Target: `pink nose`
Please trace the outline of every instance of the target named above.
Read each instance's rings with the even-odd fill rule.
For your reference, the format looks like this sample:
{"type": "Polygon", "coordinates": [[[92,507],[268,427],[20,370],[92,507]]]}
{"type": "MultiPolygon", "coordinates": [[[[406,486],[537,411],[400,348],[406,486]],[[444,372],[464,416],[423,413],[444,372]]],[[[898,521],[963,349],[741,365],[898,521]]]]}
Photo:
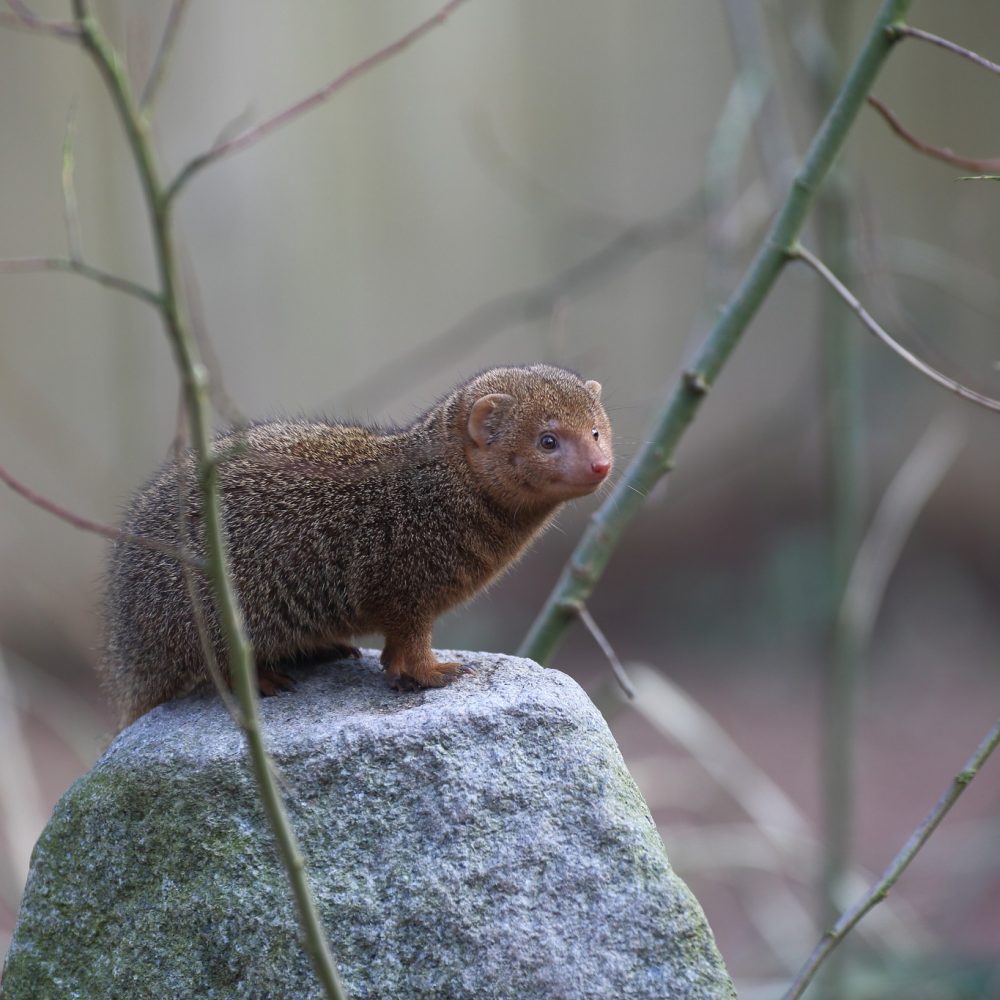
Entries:
{"type": "Polygon", "coordinates": [[[611,462],[605,459],[591,461],[591,469],[594,474],[601,477],[606,476],[610,470],[611,466],[611,462]]]}

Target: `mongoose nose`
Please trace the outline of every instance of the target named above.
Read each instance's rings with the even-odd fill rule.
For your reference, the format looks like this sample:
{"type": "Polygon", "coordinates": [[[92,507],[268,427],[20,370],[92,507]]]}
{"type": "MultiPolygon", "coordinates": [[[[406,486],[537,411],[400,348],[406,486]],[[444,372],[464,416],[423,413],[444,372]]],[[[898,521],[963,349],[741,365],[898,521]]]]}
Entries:
{"type": "Polygon", "coordinates": [[[591,461],[591,469],[594,474],[603,478],[603,477],[607,475],[611,467],[611,462],[605,459],[591,461]]]}

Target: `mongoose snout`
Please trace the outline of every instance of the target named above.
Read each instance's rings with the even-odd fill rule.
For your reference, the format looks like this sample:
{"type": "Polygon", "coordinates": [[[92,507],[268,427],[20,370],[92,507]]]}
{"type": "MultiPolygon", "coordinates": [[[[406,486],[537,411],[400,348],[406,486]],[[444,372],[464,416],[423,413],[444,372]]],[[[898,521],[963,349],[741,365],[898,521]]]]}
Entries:
{"type": "MultiPolygon", "coordinates": [[[[399,688],[444,686],[460,672],[459,664],[439,663],[431,650],[432,624],[441,613],[477,593],[516,561],[564,502],[592,493],[608,478],[613,462],[611,427],[600,398],[601,385],[550,365],[492,368],[463,382],[406,428],[388,428],[331,422],[281,420],[261,423],[221,435],[215,445],[226,457],[218,472],[232,574],[265,693],[281,686],[280,665],[301,656],[337,658],[354,652],[352,637],[374,632],[386,637],[382,660],[389,684],[399,688]]],[[[106,649],[101,672],[126,724],[162,702],[181,695],[208,679],[188,586],[179,563],[160,552],[117,541],[112,550],[106,606],[106,649]]],[[[165,464],[133,500],[124,520],[124,530],[204,553],[194,460],[190,454],[165,464]]],[[[196,573],[194,583],[215,657],[225,673],[225,648],[207,580],[196,573]]]]}

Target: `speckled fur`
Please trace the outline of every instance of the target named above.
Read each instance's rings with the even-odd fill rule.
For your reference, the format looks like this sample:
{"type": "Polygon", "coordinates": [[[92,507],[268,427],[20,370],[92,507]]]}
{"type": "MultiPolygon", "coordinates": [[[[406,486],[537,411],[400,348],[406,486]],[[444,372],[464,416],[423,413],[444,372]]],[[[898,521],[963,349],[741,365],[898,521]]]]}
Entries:
{"type": "MultiPolygon", "coordinates": [[[[474,594],[512,564],[565,500],[591,492],[599,483],[574,481],[582,464],[611,460],[611,428],[599,398],[600,387],[560,368],[537,366],[490,369],[463,383],[406,429],[388,429],[322,422],[274,421],[220,437],[218,449],[235,448],[219,472],[232,572],[252,646],[263,670],[303,654],[347,652],[352,636],[375,632],[387,637],[383,660],[390,682],[438,686],[451,680],[459,666],[437,663],[429,646],[435,617],[474,594]],[[540,451],[539,434],[554,427],[566,443],[561,458],[540,451]],[[499,400],[480,421],[481,444],[470,435],[475,403],[484,396],[499,400]]],[[[208,679],[183,573],[177,563],[159,552],[116,542],[112,553],[106,609],[106,652],[101,672],[125,723],[208,679]]],[[[135,497],[123,523],[126,531],[178,543],[178,481],[184,482],[192,549],[203,553],[191,455],[165,465],[135,497]]],[[[210,635],[224,669],[224,646],[205,580],[198,579],[210,635]]]]}

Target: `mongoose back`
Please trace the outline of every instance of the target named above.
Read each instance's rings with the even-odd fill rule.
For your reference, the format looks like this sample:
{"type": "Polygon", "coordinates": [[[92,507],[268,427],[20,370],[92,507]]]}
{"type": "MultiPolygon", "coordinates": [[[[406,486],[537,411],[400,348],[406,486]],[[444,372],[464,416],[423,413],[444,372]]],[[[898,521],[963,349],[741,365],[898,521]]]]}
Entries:
{"type": "MultiPolygon", "coordinates": [[[[600,399],[601,385],[554,366],[492,368],[465,381],[405,429],[286,420],[262,423],[219,436],[219,482],[232,574],[265,694],[285,685],[280,666],[298,657],[358,655],[351,638],[373,632],[385,636],[382,663],[392,687],[444,686],[460,672],[459,664],[438,662],[431,649],[431,628],[439,614],[472,596],[512,564],[565,501],[589,494],[607,479],[612,463],[611,427],[600,399]]],[[[210,678],[184,572],[176,559],[151,549],[116,541],[112,552],[106,608],[106,652],[100,671],[126,725],[159,704],[187,692],[210,678]]],[[[123,529],[204,554],[194,461],[191,454],[165,464],[132,501],[123,529]]],[[[206,578],[191,570],[208,638],[225,675],[225,647],[206,578]]]]}

